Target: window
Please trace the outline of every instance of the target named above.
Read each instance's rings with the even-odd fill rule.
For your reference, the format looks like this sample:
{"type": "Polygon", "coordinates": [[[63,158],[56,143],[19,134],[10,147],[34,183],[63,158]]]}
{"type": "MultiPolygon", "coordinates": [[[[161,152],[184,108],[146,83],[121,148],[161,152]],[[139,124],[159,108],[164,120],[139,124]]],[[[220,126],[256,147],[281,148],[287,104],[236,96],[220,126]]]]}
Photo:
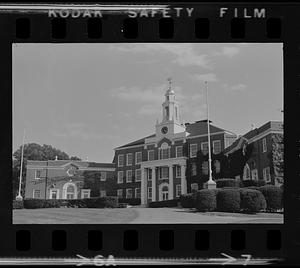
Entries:
{"type": "MultiPolygon", "coordinates": [[[[81,198],[90,198],[90,189],[82,189],[81,192],[81,198]]],[[[100,190],[100,194],[101,196],[101,192],[100,190]]]]}
{"type": "Polygon", "coordinates": [[[100,197],[106,197],[106,191],[104,190],[100,190],[100,197]]]}
{"type": "Polygon", "coordinates": [[[117,189],[117,196],[121,198],[123,197],[123,189],[117,189]]]}
{"type": "Polygon", "coordinates": [[[169,106],[165,107],[166,117],[167,121],[169,117],[169,107],[167,107],[169,106]]]}
{"type": "Polygon", "coordinates": [[[175,114],[177,121],[178,119],[178,110],[176,106],[175,108],[175,114]]]}
{"type": "Polygon", "coordinates": [[[148,153],[148,161],[153,161],[154,159],[154,150],[149,150],[148,153]]]}
{"type": "Polygon", "coordinates": [[[159,173],[158,171],[159,175],[160,180],[161,179],[165,178],[169,178],[169,167],[161,167],[158,169],[159,173]]]}
{"type": "Polygon", "coordinates": [[[263,138],[262,143],[263,149],[262,147],[263,153],[266,152],[267,152],[267,147],[266,138],[263,138]]]}
{"type": "Polygon", "coordinates": [[[176,186],[176,197],[179,197],[181,194],[181,185],[179,184],[177,185],[176,186]]]}
{"type": "Polygon", "coordinates": [[[152,197],[152,187],[148,187],[148,199],[151,199],[152,197]]]}
{"type": "Polygon", "coordinates": [[[106,181],[106,171],[100,171],[100,181],[106,181]]]}
{"type": "Polygon", "coordinates": [[[202,164],[202,172],[204,175],[208,175],[208,161],[203,161],[202,164]]]}
{"type": "Polygon", "coordinates": [[[135,198],[141,198],[141,188],[135,188],[135,198]]]}
{"type": "Polygon", "coordinates": [[[190,157],[192,158],[197,156],[197,144],[190,144],[190,157]]]}
{"type": "Polygon", "coordinates": [[[258,180],[258,173],[257,169],[253,169],[251,172],[252,181],[253,180],[258,180]]]}
{"type": "Polygon", "coordinates": [[[132,153],[128,153],[126,159],[127,157],[127,166],[131,166],[132,164],[132,153]]]}
{"type": "Polygon", "coordinates": [[[128,183],[132,182],[132,170],[127,170],[126,173],[126,182],[128,183]]]}
{"type": "Polygon", "coordinates": [[[198,183],[192,183],[191,186],[191,192],[193,193],[198,191],[198,183]]]}
{"type": "Polygon", "coordinates": [[[168,159],[170,156],[170,149],[167,143],[163,143],[161,146],[161,148],[159,148],[159,159],[168,159]]]}
{"type": "Polygon", "coordinates": [[[124,155],[118,155],[118,166],[121,167],[124,165],[124,155]]]}
{"type": "Polygon", "coordinates": [[[75,199],[75,185],[70,184],[70,185],[67,186],[66,191],[66,199],[75,199]]]}
{"type": "Polygon", "coordinates": [[[59,190],[57,189],[50,189],[50,199],[59,199],[59,190]]]}
{"type": "Polygon", "coordinates": [[[202,143],[201,144],[201,150],[203,155],[209,154],[208,153],[208,142],[204,142],[202,143]]]}
{"type": "Polygon", "coordinates": [[[123,176],[123,171],[118,171],[118,174],[117,183],[123,183],[123,178],[124,174],[123,176]]]}
{"type": "Polygon", "coordinates": [[[41,170],[36,170],[35,173],[35,179],[40,179],[41,177],[41,170]]]}
{"type": "Polygon", "coordinates": [[[142,162],[142,152],[136,152],[135,157],[135,161],[137,165],[139,163],[142,162]]]}
{"type": "Polygon", "coordinates": [[[148,169],[147,174],[147,180],[150,181],[152,180],[152,170],[150,169],[148,169]]]}
{"type": "Polygon", "coordinates": [[[244,165],[243,176],[243,180],[250,180],[250,169],[248,163],[246,163],[245,167],[244,165]]]}
{"type": "Polygon", "coordinates": [[[34,189],[33,192],[33,198],[41,198],[40,191],[41,190],[38,190],[34,189]]]}
{"type": "Polygon", "coordinates": [[[217,141],[213,141],[213,152],[214,154],[218,154],[221,153],[221,141],[219,140],[215,140],[217,141]]]}
{"type": "Polygon", "coordinates": [[[263,169],[263,177],[266,182],[270,182],[271,180],[270,171],[270,167],[267,167],[263,169]]]}
{"type": "Polygon", "coordinates": [[[197,167],[195,162],[193,162],[191,166],[191,175],[193,176],[197,175],[197,167]]]}
{"type": "Polygon", "coordinates": [[[126,198],[132,198],[132,190],[133,189],[130,188],[126,189],[126,198]]]}
{"type": "Polygon", "coordinates": [[[181,176],[181,166],[177,165],[175,167],[175,172],[176,178],[180,178],[181,176]]]}
{"type": "Polygon", "coordinates": [[[135,172],[135,180],[136,182],[141,181],[141,169],[137,169],[135,172]]]}
{"type": "Polygon", "coordinates": [[[219,160],[215,160],[214,163],[215,171],[216,173],[220,173],[220,161],[219,160]]]}
{"type": "Polygon", "coordinates": [[[183,155],[183,153],[182,146],[177,146],[176,149],[176,157],[182,157],[183,155]]]}

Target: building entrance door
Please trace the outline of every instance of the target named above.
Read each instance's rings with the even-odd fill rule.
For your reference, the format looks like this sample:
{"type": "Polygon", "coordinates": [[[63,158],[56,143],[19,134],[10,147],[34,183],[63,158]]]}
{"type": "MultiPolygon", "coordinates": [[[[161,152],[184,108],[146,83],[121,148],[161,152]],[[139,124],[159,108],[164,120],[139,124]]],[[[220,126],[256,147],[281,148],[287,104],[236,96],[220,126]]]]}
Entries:
{"type": "Polygon", "coordinates": [[[169,193],[169,189],[167,185],[164,185],[161,189],[160,199],[161,201],[168,200],[169,193]]]}
{"type": "Polygon", "coordinates": [[[164,200],[168,200],[168,192],[163,192],[162,195],[162,199],[164,200]]]}

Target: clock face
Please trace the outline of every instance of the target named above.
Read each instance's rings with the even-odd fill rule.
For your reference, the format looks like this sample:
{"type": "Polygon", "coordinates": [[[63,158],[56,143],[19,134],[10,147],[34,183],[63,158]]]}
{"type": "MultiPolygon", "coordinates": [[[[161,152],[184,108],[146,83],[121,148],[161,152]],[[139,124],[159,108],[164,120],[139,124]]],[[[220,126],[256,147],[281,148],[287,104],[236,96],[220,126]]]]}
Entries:
{"type": "Polygon", "coordinates": [[[165,134],[168,132],[168,128],[167,127],[163,127],[161,130],[162,133],[165,134]]]}

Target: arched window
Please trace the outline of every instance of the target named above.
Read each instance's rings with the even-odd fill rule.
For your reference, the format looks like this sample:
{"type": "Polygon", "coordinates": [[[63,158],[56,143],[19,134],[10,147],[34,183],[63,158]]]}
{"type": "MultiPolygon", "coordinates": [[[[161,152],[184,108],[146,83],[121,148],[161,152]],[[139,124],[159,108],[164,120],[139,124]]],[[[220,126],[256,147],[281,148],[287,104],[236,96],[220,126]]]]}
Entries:
{"type": "Polygon", "coordinates": [[[244,165],[243,176],[243,180],[250,180],[251,178],[250,172],[250,168],[247,162],[245,166],[244,165]]]}
{"type": "Polygon", "coordinates": [[[170,158],[170,148],[168,144],[164,142],[159,149],[159,159],[166,159],[170,158]]]}

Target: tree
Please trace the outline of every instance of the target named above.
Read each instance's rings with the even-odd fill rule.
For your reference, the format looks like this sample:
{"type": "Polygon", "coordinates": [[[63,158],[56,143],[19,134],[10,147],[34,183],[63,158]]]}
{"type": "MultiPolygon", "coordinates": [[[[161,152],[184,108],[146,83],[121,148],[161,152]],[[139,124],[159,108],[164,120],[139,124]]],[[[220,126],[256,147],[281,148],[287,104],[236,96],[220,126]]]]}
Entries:
{"type": "MultiPolygon", "coordinates": [[[[45,144],[41,145],[36,143],[29,143],[24,145],[23,165],[22,178],[22,185],[21,194],[24,195],[24,189],[25,181],[24,179],[26,175],[26,166],[27,160],[41,160],[39,161],[48,160],[55,160],[56,155],[59,160],[69,160],[70,158],[67,153],[64,152],[50,145],[45,144]]],[[[21,155],[22,145],[13,153],[13,170],[12,174],[13,186],[13,193],[15,197],[18,191],[21,160],[21,155]]],[[[74,156],[72,158],[76,158],[77,161],[81,159],[75,156],[74,156]]],[[[71,159],[72,161],[76,159],[71,159]]]]}

